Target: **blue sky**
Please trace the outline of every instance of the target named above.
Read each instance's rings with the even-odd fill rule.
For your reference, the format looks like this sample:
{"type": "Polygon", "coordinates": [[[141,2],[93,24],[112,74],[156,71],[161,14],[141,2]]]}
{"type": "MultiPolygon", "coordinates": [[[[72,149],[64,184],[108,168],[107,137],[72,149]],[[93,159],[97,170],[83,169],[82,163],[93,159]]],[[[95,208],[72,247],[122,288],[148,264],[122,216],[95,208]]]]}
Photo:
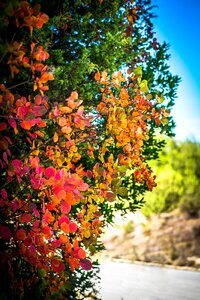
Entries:
{"type": "Polygon", "coordinates": [[[177,125],[175,129],[176,137],[179,140],[183,140],[189,138],[200,141],[200,0],[154,0],[153,3],[159,7],[153,10],[158,17],[152,21],[154,22],[156,35],[159,41],[165,41],[170,44],[169,54],[171,54],[171,58],[169,62],[171,72],[175,75],[179,75],[182,79],[178,89],[176,103],[173,109],[172,114],[177,125]]]}

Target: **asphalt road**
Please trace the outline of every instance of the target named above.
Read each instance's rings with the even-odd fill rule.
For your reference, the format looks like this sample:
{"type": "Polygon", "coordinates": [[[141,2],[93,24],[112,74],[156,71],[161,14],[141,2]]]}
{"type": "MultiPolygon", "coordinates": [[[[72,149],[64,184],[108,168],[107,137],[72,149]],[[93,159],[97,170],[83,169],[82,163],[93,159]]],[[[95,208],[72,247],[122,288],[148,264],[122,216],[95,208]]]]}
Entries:
{"type": "Polygon", "coordinates": [[[101,264],[100,274],[101,278],[101,288],[102,300],[200,300],[200,272],[168,268],[163,268],[155,266],[149,266],[137,264],[133,264],[114,262],[105,262],[101,264]]]}

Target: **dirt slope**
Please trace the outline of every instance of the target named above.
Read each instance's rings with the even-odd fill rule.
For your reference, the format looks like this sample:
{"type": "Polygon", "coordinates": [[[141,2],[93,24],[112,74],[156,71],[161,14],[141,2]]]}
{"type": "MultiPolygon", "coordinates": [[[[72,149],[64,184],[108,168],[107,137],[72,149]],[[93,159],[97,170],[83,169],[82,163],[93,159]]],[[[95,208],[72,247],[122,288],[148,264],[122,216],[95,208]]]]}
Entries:
{"type": "Polygon", "coordinates": [[[102,254],[102,258],[117,258],[129,260],[173,265],[180,266],[189,266],[197,268],[200,268],[200,219],[191,219],[177,211],[162,214],[159,216],[155,216],[150,220],[145,219],[144,216],[139,213],[132,215],[125,221],[120,220],[116,226],[107,230],[104,237],[104,242],[106,249],[102,254]]]}

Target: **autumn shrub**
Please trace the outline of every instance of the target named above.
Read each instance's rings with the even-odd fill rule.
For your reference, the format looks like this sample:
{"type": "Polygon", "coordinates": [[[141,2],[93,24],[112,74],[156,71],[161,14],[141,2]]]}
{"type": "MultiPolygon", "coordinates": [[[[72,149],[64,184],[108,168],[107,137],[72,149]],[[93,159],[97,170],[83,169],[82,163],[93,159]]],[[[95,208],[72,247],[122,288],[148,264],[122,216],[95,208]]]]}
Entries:
{"type": "Polygon", "coordinates": [[[152,15],[150,1],[106,1],[52,1],[47,5],[47,1],[8,1],[1,4],[0,21],[1,44],[0,125],[0,163],[1,167],[0,210],[0,294],[2,299],[80,299],[99,298],[94,287],[94,278],[98,278],[98,268],[92,261],[93,254],[102,249],[101,236],[106,225],[112,223],[116,210],[124,214],[141,206],[144,192],[152,189],[156,185],[154,176],[147,162],[158,157],[159,150],[164,146],[164,142],[156,139],[156,132],[160,131],[170,135],[173,124],[169,109],[173,106],[178,77],[172,76],[165,63],[168,57],[166,44],[160,45],[153,36],[152,15]]]}

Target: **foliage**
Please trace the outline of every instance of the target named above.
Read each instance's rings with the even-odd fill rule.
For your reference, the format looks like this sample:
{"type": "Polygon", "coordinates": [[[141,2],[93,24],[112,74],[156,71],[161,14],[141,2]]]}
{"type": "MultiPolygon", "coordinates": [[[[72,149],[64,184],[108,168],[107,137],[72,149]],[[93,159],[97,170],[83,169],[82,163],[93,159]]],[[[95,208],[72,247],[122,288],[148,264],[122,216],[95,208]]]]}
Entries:
{"type": "Polygon", "coordinates": [[[155,138],[157,130],[170,135],[173,122],[170,116],[170,110],[174,100],[178,77],[172,76],[165,63],[167,46],[159,44],[153,36],[151,19],[152,17],[150,1],[98,1],[37,1],[8,1],[1,5],[0,26],[1,37],[0,132],[0,162],[1,166],[0,211],[0,235],[1,297],[5,299],[81,299],[83,293],[91,288],[91,281],[87,279],[95,276],[97,268],[92,268],[91,256],[103,246],[99,241],[104,227],[111,222],[116,211],[123,213],[134,210],[141,205],[143,193],[155,186],[155,178],[148,165],[148,160],[156,158],[159,150],[165,143],[155,138]]]}
{"type": "Polygon", "coordinates": [[[147,216],[153,213],[158,213],[170,211],[177,208],[193,217],[198,217],[200,210],[200,194],[199,190],[200,180],[199,166],[200,156],[200,147],[199,143],[191,141],[177,142],[173,140],[169,140],[167,145],[164,150],[160,154],[160,159],[152,164],[157,176],[157,182],[158,184],[154,191],[154,193],[146,195],[146,204],[142,209],[143,213],[147,216]]]}

